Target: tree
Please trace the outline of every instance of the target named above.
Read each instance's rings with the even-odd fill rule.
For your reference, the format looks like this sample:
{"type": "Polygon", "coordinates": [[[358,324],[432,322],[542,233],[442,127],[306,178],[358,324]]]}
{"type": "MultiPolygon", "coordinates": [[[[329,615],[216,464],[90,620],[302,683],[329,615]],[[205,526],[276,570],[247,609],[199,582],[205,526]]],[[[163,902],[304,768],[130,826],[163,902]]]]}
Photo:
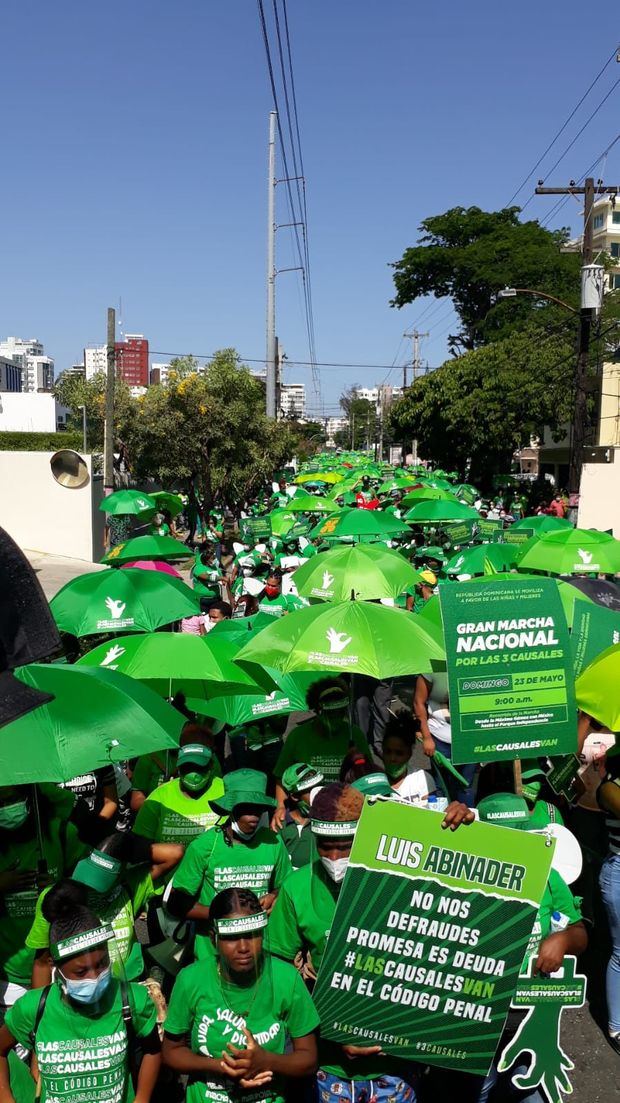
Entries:
{"type": "Polygon", "coordinates": [[[284,424],[268,419],[264,412],[264,387],[239,361],[234,349],[225,349],[216,353],[204,370],[171,370],[166,385],[152,385],[128,412],[121,428],[134,476],[155,478],[165,486],[196,484],[207,512],[215,502],[234,505],[255,494],[280,466],[293,456],[295,436],[284,424]]]}
{"type": "Polygon", "coordinates": [[[457,207],[422,221],[418,245],[406,249],[400,260],[393,264],[396,293],[391,305],[403,307],[428,294],[451,299],[461,323],[461,330],[448,338],[451,351],[472,350],[490,341],[502,340],[529,322],[538,325],[562,324],[564,314],[561,307],[529,295],[496,301],[497,291],[506,286],[529,288],[551,294],[578,308],[580,283],[580,254],[560,252],[568,237],[567,230],[547,231],[536,221],[519,222],[519,208],[513,207],[494,212],[484,211],[477,207],[457,207]]]}
{"type": "Polygon", "coordinates": [[[420,453],[443,467],[454,468],[477,485],[489,485],[491,475],[509,471],[514,449],[529,443],[531,435],[542,435],[544,425],[558,433],[570,417],[575,356],[574,342],[554,334],[534,344],[527,331],[470,352],[447,362],[434,372],[417,380],[403,399],[393,404],[391,411],[391,427],[399,439],[417,439],[420,453]]]}
{"type": "MultiPolygon", "coordinates": [[[[68,407],[70,414],[67,420],[69,429],[82,431],[82,412],[80,407],[84,406],[86,411],[88,446],[93,451],[103,451],[106,376],[105,372],[98,372],[89,380],[69,372],[62,372],[55,382],[53,393],[59,402],[68,407]]],[[[117,377],[115,384],[115,435],[118,439],[120,423],[126,423],[133,400],[129,388],[124,381],[117,377]]]]}
{"type": "Polygon", "coordinates": [[[375,403],[358,396],[358,386],[354,385],[340,396],[340,406],[349,423],[347,430],[339,430],[335,435],[335,442],[338,447],[360,449],[370,449],[378,438],[378,421],[375,403]]]}

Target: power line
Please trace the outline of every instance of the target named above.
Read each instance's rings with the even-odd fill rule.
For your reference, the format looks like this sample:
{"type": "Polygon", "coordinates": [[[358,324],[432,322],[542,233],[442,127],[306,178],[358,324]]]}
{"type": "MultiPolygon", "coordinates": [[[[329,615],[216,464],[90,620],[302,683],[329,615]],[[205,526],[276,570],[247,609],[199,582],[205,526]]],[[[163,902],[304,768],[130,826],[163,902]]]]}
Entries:
{"type": "MultiPolygon", "coordinates": [[[[612,148],[620,141],[620,134],[619,132],[607,147],[584,172],[578,179],[577,184],[581,185],[586,178],[591,174],[600,161],[607,157],[612,148]]],[[[553,206],[546,216],[541,222],[541,226],[546,227],[552,219],[566,204],[571,196],[566,196],[559,199],[553,206]]]]}

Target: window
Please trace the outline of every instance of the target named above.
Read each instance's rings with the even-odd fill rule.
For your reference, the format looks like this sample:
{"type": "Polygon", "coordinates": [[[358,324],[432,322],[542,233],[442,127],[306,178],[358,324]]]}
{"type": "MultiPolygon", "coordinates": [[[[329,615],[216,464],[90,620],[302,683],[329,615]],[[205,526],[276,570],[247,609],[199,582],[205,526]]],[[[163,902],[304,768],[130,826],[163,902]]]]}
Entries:
{"type": "Polygon", "coordinates": [[[618,212],[614,211],[612,214],[612,218],[613,224],[620,224],[620,212],[618,212]]]}
{"type": "Polygon", "coordinates": [[[612,278],[612,289],[620,289],[620,275],[614,275],[612,278]]]}
{"type": "Polygon", "coordinates": [[[605,218],[604,214],[598,214],[594,216],[593,225],[594,230],[602,228],[604,224],[605,218]]]}
{"type": "Polygon", "coordinates": [[[620,259],[620,242],[613,242],[610,246],[610,254],[612,258],[616,259],[620,259]]]}

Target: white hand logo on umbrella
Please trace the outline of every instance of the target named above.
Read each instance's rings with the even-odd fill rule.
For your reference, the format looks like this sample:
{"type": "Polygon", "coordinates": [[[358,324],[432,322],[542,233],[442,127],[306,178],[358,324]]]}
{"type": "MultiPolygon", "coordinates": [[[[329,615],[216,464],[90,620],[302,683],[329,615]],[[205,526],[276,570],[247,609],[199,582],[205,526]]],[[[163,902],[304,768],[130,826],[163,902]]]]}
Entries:
{"type": "Polygon", "coordinates": [[[352,637],[343,632],[339,633],[334,629],[330,627],[325,634],[330,646],[330,653],[340,653],[351,643],[352,637]]]}
{"type": "Polygon", "coordinates": [[[578,547],[577,552],[584,565],[591,563],[593,557],[593,553],[588,552],[578,547]]]}
{"type": "Polygon", "coordinates": [[[119,600],[112,599],[111,597],[107,597],[105,602],[110,614],[111,619],[120,619],[126,607],[126,603],[119,600]]]}
{"type": "Polygon", "coordinates": [[[331,575],[328,570],[323,571],[322,589],[327,590],[331,585],[334,580],[334,576],[331,575]]]}
{"type": "Polygon", "coordinates": [[[101,667],[108,667],[124,654],[126,649],[124,647],[117,645],[113,645],[106,653],[104,658],[100,664],[101,667]]]}
{"type": "Polygon", "coordinates": [[[454,569],[459,568],[464,562],[464,556],[462,555],[461,554],[454,564],[454,569]]]}
{"type": "Polygon", "coordinates": [[[149,504],[146,500],[142,498],[137,498],[137,503],[140,507],[145,509],[150,508],[149,504]]]}

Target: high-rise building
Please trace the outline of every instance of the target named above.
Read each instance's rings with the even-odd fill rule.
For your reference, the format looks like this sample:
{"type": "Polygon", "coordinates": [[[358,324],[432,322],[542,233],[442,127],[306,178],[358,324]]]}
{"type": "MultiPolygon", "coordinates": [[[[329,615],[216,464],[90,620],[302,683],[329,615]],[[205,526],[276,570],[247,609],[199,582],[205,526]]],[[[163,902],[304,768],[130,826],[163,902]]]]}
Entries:
{"type": "Polygon", "coordinates": [[[168,382],[168,375],[170,367],[170,362],[152,362],[150,372],[150,381],[151,385],[155,385],[160,384],[165,386],[168,382]]]}
{"type": "Polygon", "coordinates": [[[149,384],[149,347],[148,340],[141,334],[126,334],[124,342],[116,342],[116,366],[118,376],[126,382],[131,388],[147,388],[149,384]]]}
{"type": "Polygon", "coordinates": [[[0,342],[0,356],[10,360],[22,369],[22,391],[30,393],[52,391],[54,379],[54,360],[44,354],[44,349],[42,343],[34,338],[28,340],[16,337],[10,336],[0,342]]]}
{"type": "Polygon", "coordinates": [[[290,384],[282,384],[280,391],[280,409],[283,417],[294,418],[301,421],[305,418],[306,404],[305,384],[301,383],[292,383],[290,384]]]}
{"type": "Polygon", "coordinates": [[[0,356],[0,392],[9,392],[18,393],[22,391],[22,380],[23,368],[12,359],[4,356],[0,356]]]}
{"type": "Polygon", "coordinates": [[[107,345],[101,346],[89,346],[84,349],[84,366],[86,379],[90,380],[97,374],[101,372],[107,373],[107,345]]]}

